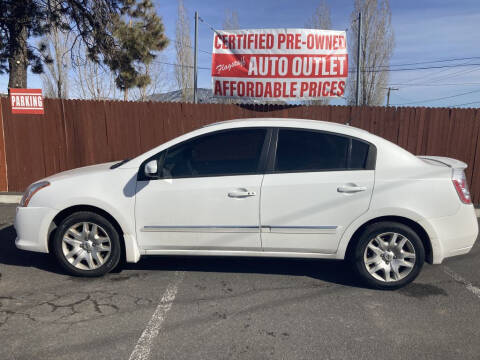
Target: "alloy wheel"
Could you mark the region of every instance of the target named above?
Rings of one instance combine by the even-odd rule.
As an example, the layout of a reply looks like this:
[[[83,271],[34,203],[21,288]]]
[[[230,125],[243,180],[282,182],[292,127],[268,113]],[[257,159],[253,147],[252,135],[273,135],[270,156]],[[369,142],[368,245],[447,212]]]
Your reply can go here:
[[[385,282],[391,282],[398,281],[406,277],[413,269],[415,265],[415,260],[416,256],[415,249],[411,241],[403,235],[395,232],[387,232],[376,236],[368,242],[364,252],[364,265],[371,276],[380,281]]]
[[[76,268],[82,270],[92,270],[97,269],[102,266],[109,257],[111,253],[111,241],[106,231],[100,225],[90,222],[79,222],[70,227],[63,236],[62,241],[62,249],[65,259]]]

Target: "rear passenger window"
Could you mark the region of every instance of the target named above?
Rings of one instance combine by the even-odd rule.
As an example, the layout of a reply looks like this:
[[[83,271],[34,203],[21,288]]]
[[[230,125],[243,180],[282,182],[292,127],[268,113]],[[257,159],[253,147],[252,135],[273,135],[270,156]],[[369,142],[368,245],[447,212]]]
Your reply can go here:
[[[355,139],[352,139],[352,146],[351,151],[349,169],[363,169],[366,167],[367,157],[368,159],[369,146],[367,143],[359,141]]]
[[[309,171],[322,170],[347,169],[347,157],[349,145],[349,139],[345,137],[318,132],[312,132],[308,131],[280,129],[277,148],[277,154],[275,170],[282,172],[295,171]]]
[[[365,169],[369,150],[369,144],[344,136],[327,133],[312,131],[285,129],[279,129],[276,158],[275,171],[279,172],[316,171],[360,169]]]

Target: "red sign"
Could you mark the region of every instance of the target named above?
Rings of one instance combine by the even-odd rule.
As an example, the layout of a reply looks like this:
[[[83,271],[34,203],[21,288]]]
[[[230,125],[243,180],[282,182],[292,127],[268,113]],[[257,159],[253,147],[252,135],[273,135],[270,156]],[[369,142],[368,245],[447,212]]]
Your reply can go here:
[[[214,34],[213,45],[212,72],[212,84],[214,95],[221,97],[240,97],[287,101],[302,100],[313,100],[328,97],[341,97],[345,94],[346,81],[348,74],[348,57],[345,31],[341,31],[310,29],[284,29],[269,29],[218,31]]]
[[[10,100],[11,108],[13,114],[44,114],[43,102],[42,91],[41,89],[29,89],[9,88]]]

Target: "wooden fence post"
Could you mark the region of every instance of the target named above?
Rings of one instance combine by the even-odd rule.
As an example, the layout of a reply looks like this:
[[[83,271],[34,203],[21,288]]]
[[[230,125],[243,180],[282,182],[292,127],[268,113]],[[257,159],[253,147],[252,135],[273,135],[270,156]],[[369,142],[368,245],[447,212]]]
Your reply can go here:
[[[7,165],[6,160],[5,135],[3,119],[3,108],[4,110],[3,102],[4,98],[0,98],[0,125],[1,129],[0,134],[0,191],[8,191]]]

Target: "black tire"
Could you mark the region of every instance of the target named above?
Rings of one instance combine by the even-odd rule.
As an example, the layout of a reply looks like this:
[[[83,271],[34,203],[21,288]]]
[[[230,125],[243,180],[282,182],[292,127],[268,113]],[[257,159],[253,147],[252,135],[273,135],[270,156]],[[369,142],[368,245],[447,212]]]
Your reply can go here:
[[[120,260],[122,250],[120,242],[120,237],[114,226],[106,219],[102,216],[96,213],[84,211],[74,213],[63,220],[56,230],[52,245],[53,253],[60,264],[68,273],[74,276],[93,277],[99,277],[109,272],[116,267]],[[68,230],[74,225],[82,222],[86,222],[98,225],[104,233],[108,235],[110,242],[110,252],[104,263],[100,266],[94,269],[88,270],[79,269],[67,260],[62,248],[63,238]],[[83,263],[86,264],[86,260],[82,260]]]
[[[406,225],[395,222],[378,222],[368,226],[358,238],[351,254],[350,260],[354,269],[361,279],[368,287],[383,290],[393,290],[404,286],[412,282],[419,274],[424,263],[425,257],[425,251],[422,241],[416,232]],[[372,275],[367,269],[364,258],[367,247],[371,240],[384,233],[396,233],[408,239],[415,252],[415,261],[409,261],[414,264],[410,271],[406,276],[399,280],[393,280],[388,282],[379,280]],[[380,277],[386,278],[385,270],[379,270]],[[379,263],[369,265],[372,268]],[[401,269],[408,270],[408,268],[402,266]],[[388,276],[396,274],[389,273]],[[393,267],[393,260],[391,260]],[[370,248],[368,251],[371,252]]]

